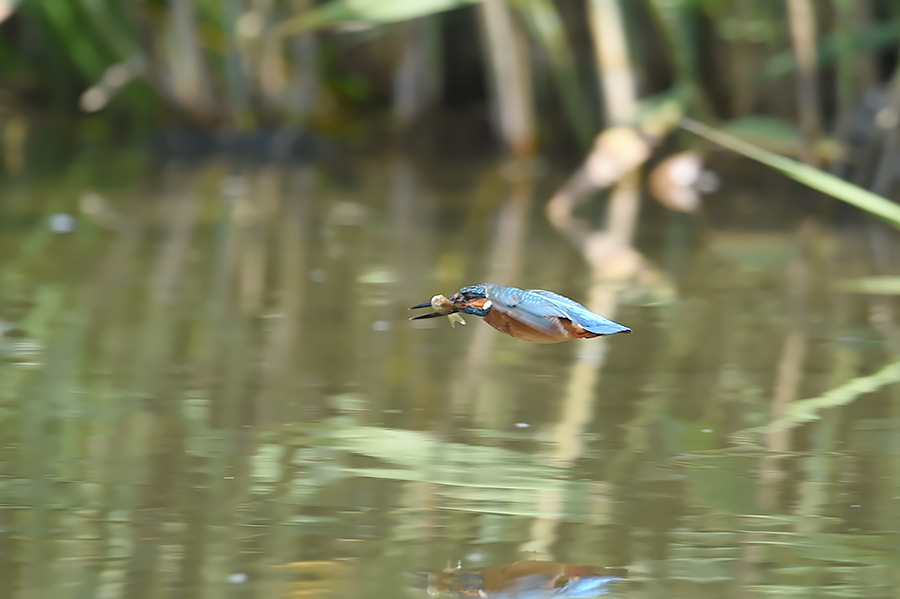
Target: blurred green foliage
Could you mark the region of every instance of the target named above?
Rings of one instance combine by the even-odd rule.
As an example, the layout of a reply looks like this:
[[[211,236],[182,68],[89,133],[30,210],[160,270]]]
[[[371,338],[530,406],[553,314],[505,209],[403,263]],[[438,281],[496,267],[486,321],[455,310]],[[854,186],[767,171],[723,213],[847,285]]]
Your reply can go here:
[[[124,116],[141,115],[128,126],[148,129],[165,122],[204,127],[227,125],[246,129],[315,123],[325,132],[372,109],[398,102],[402,86],[391,86],[411,58],[421,58],[419,87],[429,78],[444,84],[443,98],[424,93],[420,109],[449,100],[483,102],[483,88],[457,85],[460,71],[478,67],[488,79],[487,59],[473,53],[473,45],[487,33],[479,24],[477,0],[294,0],[290,2],[251,2],[247,0],[68,0],[64,2],[32,1],[12,6],[10,16],[0,24],[0,65],[5,73],[3,102],[13,111],[42,107],[70,114],[103,111]],[[790,76],[795,66],[782,2],[646,1],[624,3],[628,42],[645,96],[678,87],[687,88],[694,115],[729,120],[758,114],[795,121]],[[530,54],[534,82],[555,81],[558,95],[538,94],[534,113],[546,124],[568,121],[571,137],[587,144],[601,119],[596,92],[599,80],[585,15],[592,0],[507,0]],[[865,62],[873,75],[867,81],[859,68],[849,78],[855,99],[885,83],[890,73],[884,69],[896,54],[898,37],[897,4],[884,0],[860,1],[854,9],[839,0],[815,2],[819,63],[826,81],[847,81],[843,71]],[[426,20],[434,24],[431,31],[440,32],[440,52],[423,56],[421,44],[406,43]],[[834,101],[838,86],[823,82],[823,108],[834,122],[843,117]]]

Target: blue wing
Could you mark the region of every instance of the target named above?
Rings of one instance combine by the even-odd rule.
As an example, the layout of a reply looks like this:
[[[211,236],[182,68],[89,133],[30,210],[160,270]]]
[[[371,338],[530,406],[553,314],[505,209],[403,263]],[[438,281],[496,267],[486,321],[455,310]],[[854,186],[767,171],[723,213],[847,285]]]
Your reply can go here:
[[[485,283],[486,295],[491,301],[494,308],[542,332],[552,334],[559,329],[554,318],[565,318],[591,332],[600,335],[607,335],[630,331],[628,327],[621,325],[592,312],[582,305],[569,298],[550,291],[533,289],[527,290]]]
[[[587,576],[573,579],[568,582],[554,594],[557,597],[571,599],[594,598],[607,593],[610,591],[613,583],[622,579],[618,577],[602,576]]]
[[[496,599],[592,599],[609,593],[613,588],[612,584],[622,578],[606,576],[589,576],[571,579],[560,587],[554,587],[551,580],[545,575],[534,575],[520,577],[512,582],[510,586],[490,593],[490,596]]]
[[[631,332],[630,328],[615,322],[591,311],[581,304],[571,299],[551,291],[534,289],[528,291],[543,297],[563,311],[566,318],[576,324],[580,324],[585,330],[602,335],[607,335],[624,332]]]

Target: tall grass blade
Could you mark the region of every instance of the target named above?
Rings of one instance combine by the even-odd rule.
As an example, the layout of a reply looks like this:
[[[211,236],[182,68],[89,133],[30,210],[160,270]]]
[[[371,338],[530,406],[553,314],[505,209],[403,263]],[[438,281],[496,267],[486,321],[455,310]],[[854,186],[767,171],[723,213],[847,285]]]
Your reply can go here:
[[[681,124],[683,128],[726,148],[774,168],[798,182],[857,207],[900,227],[900,207],[886,198],[818,169],[770,152],[726,134],[702,123],[686,118]]]
[[[48,36],[52,33],[60,45],[65,44],[69,59],[81,74],[91,79],[96,78],[110,62],[109,58],[98,45],[95,38],[82,34],[88,28],[77,5],[65,2],[51,3],[27,5],[28,11],[33,11],[38,20],[45,22],[48,29]]]

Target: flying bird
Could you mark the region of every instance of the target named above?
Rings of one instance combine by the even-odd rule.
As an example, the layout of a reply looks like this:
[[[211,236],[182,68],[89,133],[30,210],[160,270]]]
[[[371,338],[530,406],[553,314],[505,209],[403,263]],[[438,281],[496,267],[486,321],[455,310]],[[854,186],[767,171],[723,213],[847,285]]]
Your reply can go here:
[[[451,322],[462,320],[459,314],[464,313],[482,317],[492,327],[513,337],[535,343],[556,343],[572,339],[586,339],[620,333],[630,333],[631,329],[593,312],[574,300],[551,291],[536,289],[525,290],[514,287],[488,283],[466,286],[448,298],[442,295],[434,296],[431,301],[415,305],[409,309],[432,307],[434,311],[409,318],[415,320],[445,316],[451,317]]]

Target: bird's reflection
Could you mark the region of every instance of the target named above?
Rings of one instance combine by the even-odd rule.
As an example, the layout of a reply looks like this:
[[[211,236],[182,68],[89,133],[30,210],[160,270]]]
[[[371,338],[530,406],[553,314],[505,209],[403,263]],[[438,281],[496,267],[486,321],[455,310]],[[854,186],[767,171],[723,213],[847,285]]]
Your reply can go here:
[[[455,567],[427,575],[427,590],[429,597],[450,596],[457,597],[474,596],[486,599],[519,599],[588,598],[601,596],[610,591],[614,582],[627,576],[627,569],[588,565],[575,565],[551,561],[528,560],[515,562],[501,566],[476,571]]]
[[[545,560],[523,560],[491,568],[476,570],[464,569],[461,565],[435,572],[429,572],[417,575],[422,577],[429,597],[453,597],[457,598],[476,597],[483,599],[587,599],[604,595],[612,589],[614,583],[627,577],[626,568],[589,565],[577,565]],[[286,564],[278,567],[290,580],[286,582],[283,596],[292,599],[329,599],[345,596],[350,582],[354,579],[353,568],[350,562],[327,561],[304,561]]]

